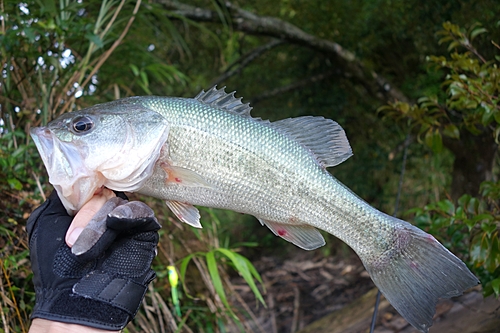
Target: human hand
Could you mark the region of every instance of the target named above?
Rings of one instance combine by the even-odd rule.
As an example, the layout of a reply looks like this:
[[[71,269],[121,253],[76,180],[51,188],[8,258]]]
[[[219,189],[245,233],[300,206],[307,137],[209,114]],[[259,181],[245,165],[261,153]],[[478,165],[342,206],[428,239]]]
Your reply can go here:
[[[158,238],[157,231],[160,227],[151,209],[141,202],[128,202],[119,198],[112,198],[105,203],[111,210],[102,215],[106,222],[107,229],[91,249],[80,256],[73,255],[65,241],[67,232],[72,222],[79,221],[68,216],[55,191],[46,202],[32,213],[27,224],[36,296],[36,302],[32,317],[108,330],[120,330],[135,316],[149,283],[156,277],[150,266],[155,255]],[[71,231],[77,228],[74,223]]]
[[[109,200],[116,196],[115,192],[105,188],[103,188],[95,193],[92,199],[82,207],[78,213],[74,217],[66,233],[65,239],[66,243],[70,248],[74,245],[78,238],[85,229],[89,223],[97,214],[106,203]],[[127,201],[127,197],[123,194],[121,197]]]

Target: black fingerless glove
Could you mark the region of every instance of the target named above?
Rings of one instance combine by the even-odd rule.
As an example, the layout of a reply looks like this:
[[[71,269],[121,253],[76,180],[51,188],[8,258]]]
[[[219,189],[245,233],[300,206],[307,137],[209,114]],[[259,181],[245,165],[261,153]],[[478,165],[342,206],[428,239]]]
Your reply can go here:
[[[150,266],[156,253],[159,225],[151,209],[141,202],[128,202],[119,198],[113,198],[116,207],[106,217],[107,230],[92,248],[85,255],[75,256],[65,242],[65,234],[73,219],[68,214],[54,191],[44,204],[35,210],[28,220],[27,227],[36,298],[36,303],[31,317],[83,325],[106,330],[121,330],[136,315],[149,283],[156,277]]]

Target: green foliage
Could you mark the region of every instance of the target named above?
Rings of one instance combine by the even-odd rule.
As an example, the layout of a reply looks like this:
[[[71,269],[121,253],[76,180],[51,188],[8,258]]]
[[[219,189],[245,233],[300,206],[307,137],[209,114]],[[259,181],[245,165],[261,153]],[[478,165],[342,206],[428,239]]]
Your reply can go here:
[[[28,134],[30,128],[47,122],[63,112],[120,95],[120,86],[126,94],[134,94],[133,69],[120,75],[129,77],[121,82],[133,82],[129,87],[117,85],[118,79],[110,80],[102,65],[109,62],[129,30],[141,3],[123,0],[90,1],[48,0],[49,1],[0,2],[0,212],[0,261],[2,269],[0,281],[2,290],[0,331],[27,332],[34,299],[24,225],[31,211],[42,202],[48,187],[48,179],[36,149]],[[156,58],[144,48],[139,62],[132,64],[141,71],[139,89],[150,94],[148,83],[157,86],[185,82],[185,78],[180,71]],[[110,96],[106,96],[105,91],[112,87]],[[131,65],[134,59],[124,57]],[[134,48],[129,46],[129,53]]]
[[[463,31],[457,26],[448,22],[443,24],[444,29],[437,34],[442,36],[440,43],[449,43],[449,50],[453,51],[449,58],[442,56],[429,56],[428,60],[432,66],[441,71],[446,69],[447,73],[442,86],[445,90],[446,94],[442,99],[437,96],[426,96],[419,98],[416,104],[396,101],[378,109],[389,117],[406,122],[417,129],[419,141],[424,143],[436,153],[441,152],[443,147],[443,136],[452,139],[460,139],[460,132],[464,129],[475,135],[490,131],[494,139],[498,143],[500,132],[500,106],[499,102],[500,94],[500,56],[496,56],[496,59],[487,61],[472,45],[474,38],[487,31],[478,24],[473,25],[467,32]],[[491,42],[499,49],[498,44]]]
[[[480,277],[485,296],[492,294],[500,295],[500,241],[499,237],[500,229],[500,183],[486,182],[482,184],[481,197],[473,197],[469,195],[463,195],[458,201],[456,205],[449,200],[443,200],[427,205],[423,208],[416,208],[408,211],[415,214],[415,221],[419,227],[423,228],[444,242],[446,246],[462,253],[467,259],[474,273]]]
[[[34,294],[31,282],[31,273],[28,258],[28,253],[23,227],[26,207],[34,203],[39,203],[40,195],[34,193],[37,189],[37,183],[32,175],[34,166],[38,164],[33,145],[25,145],[26,135],[23,131],[17,130],[8,133],[0,138],[0,212],[0,264],[1,268],[0,277],[0,283],[4,292],[2,292],[1,311],[2,317],[5,321],[2,326],[5,331],[28,332],[27,324],[34,302]]]
[[[228,296],[234,297],[234,291],[228,277],[228,266],[242,277],[254,294],[257,300],[265,306],[265,302],[259,289],[257,283],[264,289],[263,281],[253,264],[244,256],[239,253],[245,246],[254,246],[254,244],[248,243],[231,244],[228,237],[230,230],[221,226],[233,224],[215,214],[213,209],[202,209],[204,224],[203,233],[191,227],[191,231],[196,235],[200,244],[209,249],[190,253],[184,257],[177,260],[180,276],[184,291],[188,299],[184,299],[185,304],[181,303],[184,312],[192,307],[189,303],[189,299],[193,300],[201,295],[191,295],[189,291],[193,286],[192,276],[196,273],[200,275],[208,290],[202,298],[206,299],[211,298],[214,309],[210,313],[203,311],[194,314],[189,318],[189,323],[194,323],[202,330],[206,327],[217,327],[224,330],[225,323],[230,320],[242,330],[240,319],[245,314],[229,300]],[[196,269],[190,264],[194,262]],[[231,211],[228,216],[234,215]]]
[[[30,1],[23,3],[7,2],[2,14],[5,18],[4,30],[0,37],[0,58],[3,69],[10,68],[0,79],[0,90],[4,105],[3,112],[11,112],[13,118],[18,118],[15,123],[23,124],[27,122],[34,124],[41,122],[45,124],[54,116],[72,108],[77,98],[93,89],[92,79],[105,61],[117,46],[120,39],[115,30],[119,26],[123,27],[119,14],[123,10],[124,1],[103,1],[97,9],[94,22],[92,15],[85,15],[94,10],[93,3],[60,0],[58,5],[53,1]],[[14,106],[22,111],[16,114],[11,111]],[[20,115],[27,117],[24,122]],[[126,33],[126,28],[121,33]]]
[[[183,280],[185,279],[186,270],[189,263],[194,256],[201,256],[206,258],[206,263],[215,289],[221,300],[226,307],[228,311],[232,312],[227,299],[218,269],[217,261],[226,262],[229,258],[229,263],[244,279],[260,302],[265,306],[265,302],[255,283],[254,279],[262,284],[262,279],[255,268],[248,259],[231,249],[219,248],[205,253],[200,252],[194,253],[181,260],[180,273]]]
[[[38,174],[39,161],[34,143],[28,140],[25,132],[20,130],[14,130],[7,133],[0,137],[0,189],[3,193],[8,192],[13,193],[23,191],[28,191],[37,192],[34,194],[40,196],[40,176],[43,176],[42,181],[46,181],[46,177]]]
[[[138,68],[135,64],[130,64],[129,66],[135,78],[127,87],[129,89],[133,89],[135,84],[137,84],[145,94],[149,95],[153,94],[150,83],[151,81],[156,82],[163,82],[173,84],[179,83],[185,85],[187,77],[174,66],[161,63],[152,63],[146,65],[142,68]]]
[[[256,269],[248,259],[233,250],[224,248],[219,248],[206,252],[199,252],[193,253],[182,259],[180,263],[180,272],[181,280],[185,282],[188,265],[194,257],[203,257],[206,261],[206,266],[214,289],[225,309],[232,319],[238,324],[239,320],[228,301],[225,290],[226,289],[220,275],[219,270],[221,265],[227,264],[233,267],[245,281],[249,286],[259,301],[265,305],[265,302],[255,282],[256,281],[262,284],[262,280]]]
[[[31,279],[32,275],[28,260],[28,254],[27,245],[21,236],[23,232],[22,225],[18,224],[17,220],[11,217],[4,219],[3,216],[0,220],[0,237],[3,241],[0,250],[0,264],[1,268],[0,277],[0,284],[2,284],[2,297],[0,313],[5,321],[0,329],[3,332],[9,331],[16,332],[28,332],[28,325],[29,319],[34,303],[34,293],[32,289]]]

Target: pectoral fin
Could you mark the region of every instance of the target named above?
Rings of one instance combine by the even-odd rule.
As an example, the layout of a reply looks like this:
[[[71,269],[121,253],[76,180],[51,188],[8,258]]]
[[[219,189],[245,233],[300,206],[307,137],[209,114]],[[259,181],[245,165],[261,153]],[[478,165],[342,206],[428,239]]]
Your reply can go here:
[[[175,184],[184,186],[195,187],[211,187],[211,185],[200,175],[194,171],[181,167],[171,166],[166,163],[161,164],[162,169],[166,172],[166,177],[165,181],[167,185],[171,185]]]
[[[200,221],[200,214],[197,208],[190,204],[180,202],[176,201],[166,201],[167,205],[169,208],[176,216],[179,220],[192,226],[196,228],[202,228]]]
[[[308,250],[313,250],[322,246],[325,245],[325,241],[323,237],[317,229],[311,226],[303,224],[287,224],[281,223],[260,219],[259,220],[262,224],[267,226],[275,235],[280,237],[286,240],[303,249]]]

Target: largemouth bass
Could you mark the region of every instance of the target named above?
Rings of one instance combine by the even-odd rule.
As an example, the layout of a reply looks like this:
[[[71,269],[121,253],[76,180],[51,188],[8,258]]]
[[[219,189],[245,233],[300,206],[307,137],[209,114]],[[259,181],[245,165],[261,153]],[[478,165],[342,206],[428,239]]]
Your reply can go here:
[[[463,263],[430,235],[408,223],[378,211],[357,196],[330,174],[326,168],[337,165],[351,156],[352,152],[344,131],[337,122],[321,117],[301,117],[272,122],[250,117],[251,106],[215,87],[207,92],[203,91],[194,98],[144,97],[131,97],[65,114],[43,127],[32,129],[31,133],[47,169],[50,179],[69,213],[74,214],[89,200],[97,189],[104,186],[113,190],[136,192],[166,200],[171,211],[182,221],[194,227],[201,227],[199,213],[195,205],[227,209],[253,215],[276,235],[306,250],[315,249],[326,244],[318,228],[334,235],[349,245],[359,256],[375,284],[401,315],[412,325],[424,333],[430,329],[437,299],[461,295],[465,290],[478,284],[478,280]]]

